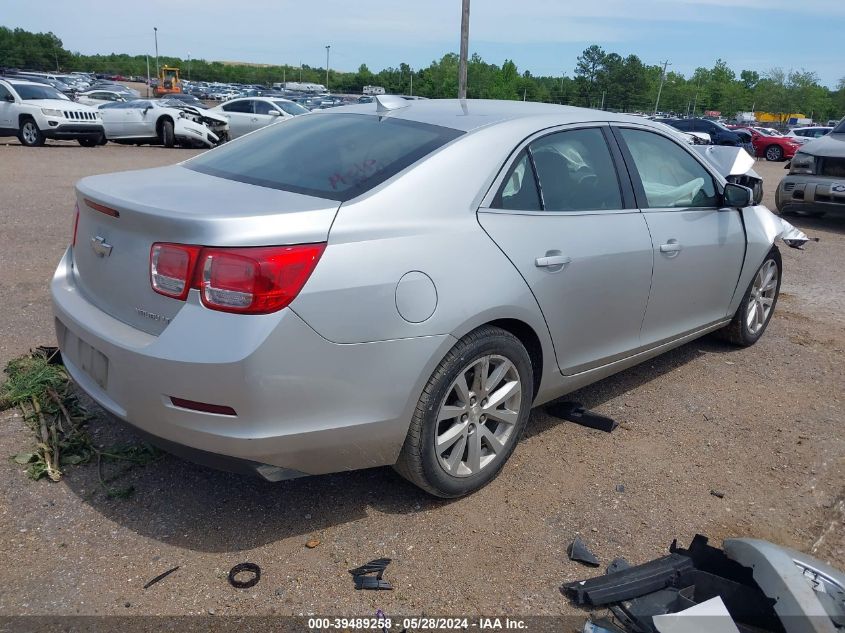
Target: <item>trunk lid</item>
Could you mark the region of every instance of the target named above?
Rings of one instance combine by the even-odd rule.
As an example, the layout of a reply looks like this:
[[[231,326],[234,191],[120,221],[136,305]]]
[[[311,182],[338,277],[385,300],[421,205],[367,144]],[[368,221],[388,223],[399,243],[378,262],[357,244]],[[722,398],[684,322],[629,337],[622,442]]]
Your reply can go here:
[[[155,241],[210,246],[265,246],[325,242],[340,202],[223,179],[177,166],[88,177],[80,181],[76,188],[79,217],[76,245],[73,249],[74,279],[81,293],[96,306],[116,319],[151,334],[160,334],[185,303],[159,294],[151,288],[149,267],[150,249]]]

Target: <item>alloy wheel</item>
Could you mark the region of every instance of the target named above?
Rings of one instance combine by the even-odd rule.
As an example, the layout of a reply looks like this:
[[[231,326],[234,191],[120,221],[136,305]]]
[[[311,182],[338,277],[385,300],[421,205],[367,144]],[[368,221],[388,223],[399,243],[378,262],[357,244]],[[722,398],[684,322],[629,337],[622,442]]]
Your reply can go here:
[[[520,376],[513,362],[500,355],[487,355],[472,362],[462,369],[450,386],[438,412],[434,442],[438,462],[445,471],[454,477],[466,477],[477,474],[492,464],[498,455],[505,451],[513,433],[518,420],[523,391]]]
[[[22,130],[22,134],[24,138],[27,143],[32,144],[36,142],[38,138],[38,131],[34,123],[30,121],[25,123]]]
[[[775,260],[769,259],[760,269],[755,277],[751,290],[746,313],[746,324],[750,333],[755,336],[766,323],[772,310],[778,287],[778,268]]]

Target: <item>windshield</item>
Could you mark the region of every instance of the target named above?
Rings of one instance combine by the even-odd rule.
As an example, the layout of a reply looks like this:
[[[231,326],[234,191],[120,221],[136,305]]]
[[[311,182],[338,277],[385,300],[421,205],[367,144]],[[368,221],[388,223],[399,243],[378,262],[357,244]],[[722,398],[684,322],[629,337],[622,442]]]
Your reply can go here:
[[[273,103],[283,110],[286,114],[296,115],[308,113],[307,109],[296,103],[286,101],[276,100]]]
[[[30,84],[11,84],[22,100],[58,99],[63,100],[70,100],[68,97],[50,86]]]
[[[195,171],[227,179],[340,201],[349,200],[369,190],[462,134],[459,130],[410,121],[357,114],[308,114],[270,126],[190,160],[185,166]]]
[[[843,118],[833,129],[831,132],[833,134],[845,134],[845,118]]]

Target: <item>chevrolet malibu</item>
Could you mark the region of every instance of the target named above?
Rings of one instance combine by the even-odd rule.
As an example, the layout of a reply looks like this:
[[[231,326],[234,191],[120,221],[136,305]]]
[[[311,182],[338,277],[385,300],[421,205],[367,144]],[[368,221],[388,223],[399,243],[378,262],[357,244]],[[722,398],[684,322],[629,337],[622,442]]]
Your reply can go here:
[[[99,404],[171,451],[226,468],[256,473],[269,480],[387,465],[433,495],[452,498],[474,491],[494,478],[514,450],[531,408],[716,330],[741,347],[757,342],[772,317],[781,283],[781,257],[774,243],[787,225],[751,200],[751,190],[727,182],[709,162],[667,129],[640,118],[576,108],[517,102],[433,100],[416,102],[382,95],[374,103],[320,111],[283,121],[175,166],[89,177],[77,183],[74,235],[51,284],[57,336],[69,373]]]

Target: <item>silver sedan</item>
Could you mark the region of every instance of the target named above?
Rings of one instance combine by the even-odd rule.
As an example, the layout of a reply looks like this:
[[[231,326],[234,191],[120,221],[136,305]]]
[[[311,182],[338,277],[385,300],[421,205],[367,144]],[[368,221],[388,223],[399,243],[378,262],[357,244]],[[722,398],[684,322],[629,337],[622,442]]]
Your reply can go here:
[[[742,347],[757,342],[772,317],[781,283],[781,258],[774,242],[789,226],[751,200],[751,190],[727,182],[705,158],[665,129],[641,118],[576,108],[517,102],[435,100],[411,101],[387,96],[370,103],[293,117],[172,167],[96,176],[78,182],[75,235],[51,282],[57,335],[69,373],[97,402],[171,450],[201,462],[257,473],[270,480],[389,464],[431,494],[455,498],[492,481],[516,446],[532,408],[715,330]]]

